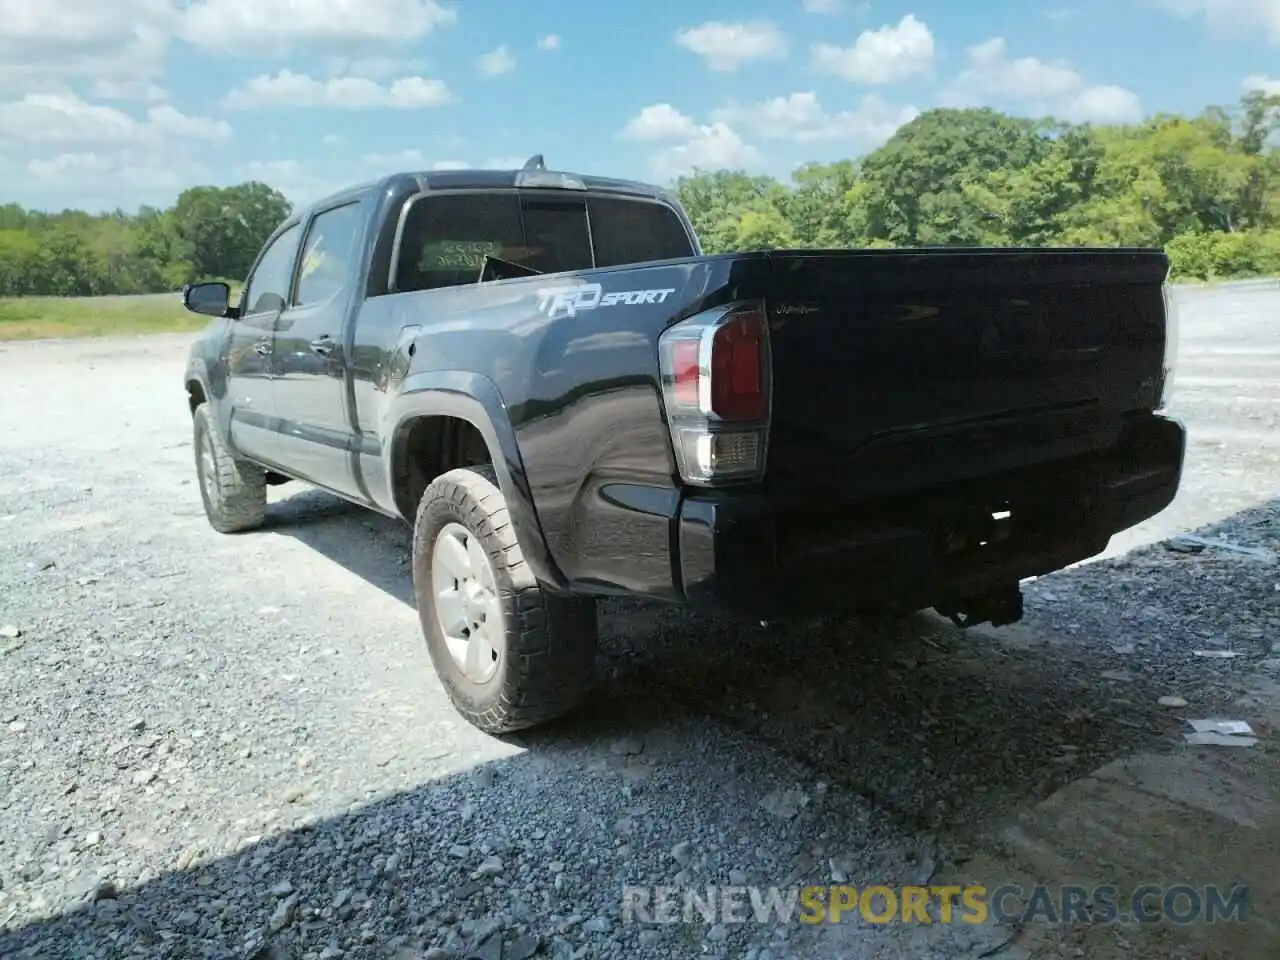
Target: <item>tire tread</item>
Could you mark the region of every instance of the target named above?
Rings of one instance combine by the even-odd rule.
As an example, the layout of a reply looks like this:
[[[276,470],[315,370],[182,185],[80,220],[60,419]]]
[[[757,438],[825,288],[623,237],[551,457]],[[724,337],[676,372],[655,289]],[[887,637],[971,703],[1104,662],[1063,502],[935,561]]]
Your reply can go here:
[[[218,499],[213,503],[201,492],[210,524],[220,533],[239,533],[260,527],[266,518],[267,498],[266,470],[254,464],[236,459],[230,452],[212,421],[207,403],[200,403],[193,414],[193,429],[197,462],[200,456],[201,435],[208,434],[212,443],[214,464],[218,477]]]
[[[434,480],[422,497],[415,520],[415,551],[431,549],[420,538],[433,505],[444,499],[455,507],[465,526],[478,535],[489,554],[498,576],[506,619],[506,664],[499,695],[480,709],[450,684],[442,657],[449,657],[428,643],[436,668],[456,709],[473,725],[490,734],[508,733],[538,725],[570,712],[589,692],[594,682],[597,629],[596,605],[591,599],[551,595],[539,585],[524,557],[492,467],[452,469]],[[433,629],[424,619],[424,632]]]

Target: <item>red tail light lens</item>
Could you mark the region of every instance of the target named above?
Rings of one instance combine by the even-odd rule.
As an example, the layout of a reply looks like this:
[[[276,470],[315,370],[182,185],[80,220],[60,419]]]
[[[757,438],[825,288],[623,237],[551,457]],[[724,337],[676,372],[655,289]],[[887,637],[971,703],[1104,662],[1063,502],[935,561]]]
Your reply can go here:
[[[765,419],[768,412],[765,386],[763,317],[757,311],[740,313],[718,328],[713,335],[710,370],[711,411],[719,418],[729,421],[756,421]]]
[[[673,324],[660,335],[658,348],[662,396],[679,476],[682,482],[699,485],[759,481],[765,470],[771,408],[771,366],[769,334],[762,301],[747,301],[715,308]]]
[[[700,342],[696,340],[675,341],[671,346],[671,351],[674,397],[681,406],[697,407],[699,403],[700,376],[699,361]]]

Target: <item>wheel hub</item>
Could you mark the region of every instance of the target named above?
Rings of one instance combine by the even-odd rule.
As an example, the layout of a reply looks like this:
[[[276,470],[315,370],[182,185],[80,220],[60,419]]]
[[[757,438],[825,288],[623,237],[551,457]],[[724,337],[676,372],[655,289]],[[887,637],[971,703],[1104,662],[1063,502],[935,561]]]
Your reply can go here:
[[[503,617],[492,565],[483,547],[467,528],[457,523],[450,523],[439,532],[433,545],[431,561],[431,584],[437,621],[449,652],[460,671],[473,683],[484,683],[494,675],[499,665],[504,635]]]

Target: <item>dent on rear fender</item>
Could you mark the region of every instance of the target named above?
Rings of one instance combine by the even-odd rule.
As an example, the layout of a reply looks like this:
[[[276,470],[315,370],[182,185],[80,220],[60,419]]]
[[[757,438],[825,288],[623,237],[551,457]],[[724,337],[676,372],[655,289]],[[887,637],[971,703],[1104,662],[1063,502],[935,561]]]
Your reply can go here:
[[[657,380],[656,323],[653,333],[616,326],[627,321],[627,308],[594,311],[590,320],[565,318],[549,329],[537,353],[534,399],[511,410],[521,457],[549,551],[560,569],[580,589],[603,593],[621,591],[671,596],[676,582],[670,540],[675,468]]]

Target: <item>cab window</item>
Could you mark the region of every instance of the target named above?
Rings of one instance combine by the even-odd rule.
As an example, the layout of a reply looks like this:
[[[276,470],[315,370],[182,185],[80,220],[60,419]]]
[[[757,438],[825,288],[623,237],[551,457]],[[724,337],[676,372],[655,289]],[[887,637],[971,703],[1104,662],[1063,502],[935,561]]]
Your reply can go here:
[[[546,274],[691,256],[694,248],[677,214],[666,204],[627,198],[599,198],[562,194],[477,191],[418,198],[409,209],[405,219],[396,267],[396,291],[410,291],[476,283],[487,256],[506,260]]]

